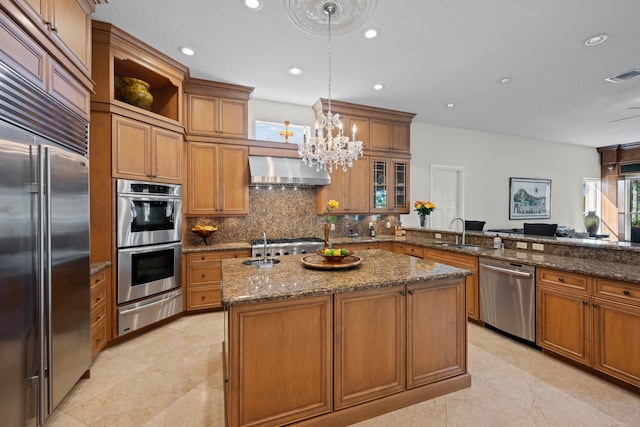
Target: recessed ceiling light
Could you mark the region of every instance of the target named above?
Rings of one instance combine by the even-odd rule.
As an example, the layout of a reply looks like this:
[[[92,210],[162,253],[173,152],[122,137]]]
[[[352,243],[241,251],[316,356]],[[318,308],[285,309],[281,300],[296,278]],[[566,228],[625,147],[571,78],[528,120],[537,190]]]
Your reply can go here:
[[[367,29],[364,34],[365,38],[371,39],[376,37],[378,34],[378,30],[374,28],[369,28],[371,29]]]
[[[300,75],[303,73],[302,69],[301,69],[298,67],[292,67],[288,69],[288,73],[295,76]]]
[[[499,79],[498,78],[497,83],[502,84],[507,84],[511,82],[512,80],[512,78],[510,77],[503,77]]]
[[[193,56],[195,52],[194,51],[192,48],[185,46],[181,47],[180,46],[180,51],[185,55],[189,56]]]
[[[252,10],[256,11],[261,9],[262,7],[262,1],[260,0],[241,0],[244,5],[251,10]]]
[[[373,86],[373,89],[378,91],[383,89],[385,86],[385,85],[381,83],[378,83]]]
[[[594,46],[600,44],[604,42],[608,39],[608,35],[606,34],[600,34],[590,37],[584,41],[584,45],[590,47],[590,46]]]
[[[445,103],[444,106],[447,108],[452,108],[456,105],[454,103],[450,102],[449,103]]]

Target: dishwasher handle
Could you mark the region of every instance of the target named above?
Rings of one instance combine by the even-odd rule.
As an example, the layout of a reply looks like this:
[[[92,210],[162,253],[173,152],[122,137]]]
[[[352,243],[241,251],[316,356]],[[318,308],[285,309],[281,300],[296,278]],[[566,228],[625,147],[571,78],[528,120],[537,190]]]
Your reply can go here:
[[[509,269],[495,266],[486,264],[480,264],[480,267],[489,270],[501,273],[504,273],[517,276],[531,278],[533,274],[532,272],[528,272],[516,270]]]

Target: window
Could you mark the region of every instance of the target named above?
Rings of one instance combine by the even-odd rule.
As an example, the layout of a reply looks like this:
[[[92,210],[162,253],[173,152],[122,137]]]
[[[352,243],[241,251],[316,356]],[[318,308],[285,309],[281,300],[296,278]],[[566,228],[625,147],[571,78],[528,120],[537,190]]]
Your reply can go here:
[[[303,136],[305,128],[309,134],[309,127],[305,126],[289,124],[285,126],[285,123],[276,123],[256,120],[255,125],[255,139],[262,141],[282,142],[283,143],[287,142],[291,144],[299,144],[303,142]],[[289,135],[284,134],[288,131]]]

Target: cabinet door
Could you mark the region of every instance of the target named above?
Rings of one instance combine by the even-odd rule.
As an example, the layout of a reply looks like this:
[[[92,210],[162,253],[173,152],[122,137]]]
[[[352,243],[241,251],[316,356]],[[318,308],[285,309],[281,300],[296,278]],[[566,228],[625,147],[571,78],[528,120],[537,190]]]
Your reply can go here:
[[[405,386],[405,304],[403,293],[404,287],[393,287],[380,289],[334,294],[334,325],[335,329],[334,354],[334,408],[338,409],[350,406],[403,390]]]
[[[56,29],[52,32],[55,36],[84,66],[88,70],[91,63],[91,20],[90,15],[91,11],[84,0],[49,0],[50,15],[50,19]]]
[[[392,123],[392,131],[391,148],[395,150],[401,151],[410,152],[410,127],[408,124],[396,123]]]
[[[537,285],[536,292],[536,344],[566,357],[587,365],[591,365],[592,310],[590,306],[590,297],[584,294],[567,292],[543,285]]]
[[[393,167],[392,176],[391,174],[392,182],[388,185],[392,188],[390,194],[392,194],[391,200],[393,200],[391,208],[394,212],[409,214],[409,161],[398,161],[394,160],[392,163]]]
[[[248,214],[248,178],[249,174],[248,167],[248,148],[243,146],[221,146],[220,153],[219,166],[222,173],[218,176],[219,182],[219,189],[220,193],[219,198],[220,206],[218,206],[219,210],[226,214],[243,215]]]
[[[435,285],[428,283],[407,286],[407,389],[458,375],[466,372],[466,332],[464,284],[462,279],[439,282]]]
[[[151,126],[144,123],[119,116],[113,115],[112,127],[113,147],[113,177],[143,180],[148,180],[151,176]]]
[[[188,153],[188,186],[187,190],[188,194],[187,213],[196,214],[216,214],[218,205],[218,192],[217,185],[219,173],[218,166],[219,148],[217,144],[195,143],[189,142],[187,151]]]
[[[182,155],[183,151],[182,142],[182,135],[178,133],[162,129],[155,128],[152,133],[153,146],[152,157],[152,168],[153,166],[152,179],[163,182],[171,182],[180,183],[182,178],[181,169],[182,171]]]
[[[386,121],[375,120],[371,120],[370,125],[370,149],[379,149],[386,150],[390,148],[390,123]]]
[[[187,134],[200,135],[210,135],[217,136],[217,131],[219,126],[218,121],[218,99],[214,97],[204,96],[193,94],[187,94],[187,111],[186,130]]]
[[[388,163],[386,160],[376,159],[372,159],[371,166],[372,176],[370,177],[372,181],[372,194],[370,194],[371,202],[371,212],[374,213],[384,210],[388,210],[389,191],[388,184]]]
[[[219,131],[223,136],[247,138],[247,102],[221,98],[219,101],[219,112],[220,110],[219,120],[220,124]]]
[[[363,149],[368,149],[370,146],[370,121],[368,118],[348,116],[346,118],[346,127],[345,129],[348,134],[349,138],[352,139],[353,126],[356,125],[356,140],[362,141]]]
[[[332,379],[331,373],[332,363],[331,351],[332,347],[331,296],[321,296],[266,303],[231,306],[229,313],[229,354],[241,356],[229,358],[229,368],[227,410],[227,425],[234,426],[257,425],[282,425],[331,411]]]
[[[594,353],[593,362],[595,368],[605,373],[639,387],[640,383],[640,307],[619,303],[598,298],[594,298]]]
[[[369,211],[370,167],[369,158],[365,156],[355,161],[352,168],[349,169],[348,174],[348,197],[349,203],[348,205],[349,213],[368,213]]]

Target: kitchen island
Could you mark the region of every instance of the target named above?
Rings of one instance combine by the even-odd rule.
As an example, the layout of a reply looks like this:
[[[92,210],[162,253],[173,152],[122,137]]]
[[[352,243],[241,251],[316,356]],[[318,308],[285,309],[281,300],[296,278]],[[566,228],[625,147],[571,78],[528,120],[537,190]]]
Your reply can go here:
[[[467,369],[465,291],[464,279],[468,271],[409,256],[381,250],[355,251],[362,262],[352,268],[335,270],[315,269],[303,266],[304,255],[286,256],[271,269],[244,265],[241,259],[222,260],[222,302],[226,310],[224,361],[226,422],[228,426],[271,425],[346,425],[468,387],[472,381]]]

